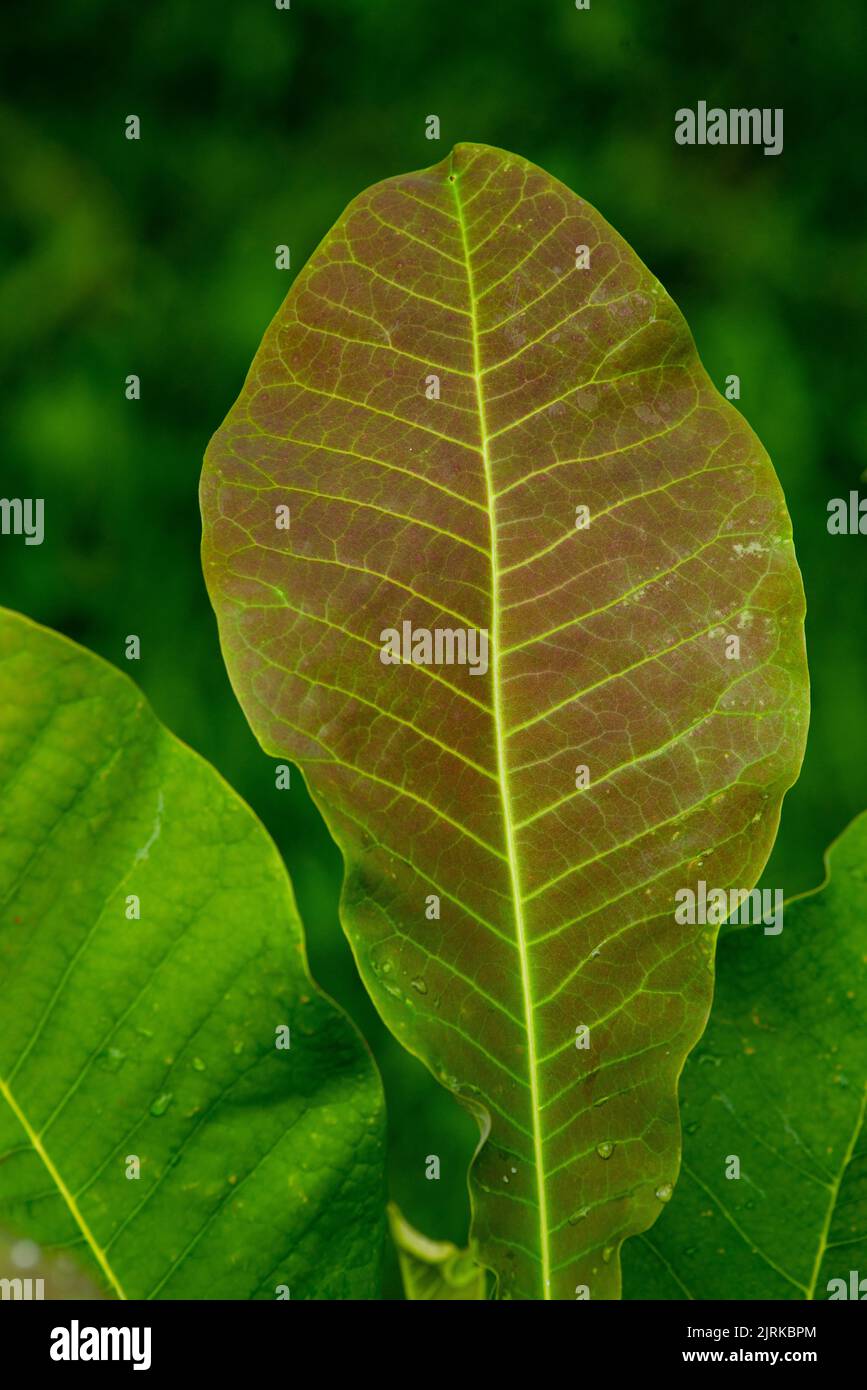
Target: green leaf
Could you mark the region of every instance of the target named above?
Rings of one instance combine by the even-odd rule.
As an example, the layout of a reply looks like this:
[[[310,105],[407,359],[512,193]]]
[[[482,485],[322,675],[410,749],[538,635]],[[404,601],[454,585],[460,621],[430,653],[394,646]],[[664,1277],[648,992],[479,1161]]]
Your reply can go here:
[[[470,1250],[461,1250],[451,1242],[431,1240],[411,1226],[394,1203],[390,1203],[388,1211],[391,1234],[397,1250],[406,1298],[412,1301],[486,1300],[486,1272],[479,1266]]]
[[[251,811],[208,765],[164,729],[128,678],[67,640],[0,609],[0,903],[0,1226],[77,1257],[106,1290],[122,1298],[275,1298],[283,1284],[292,1298],[377,1297],[383,1229],[383,1111],[379,1083],[369,1055],[348,1020],[310,981],[292,888],[274,846]]]
[[[240,398],[208,448],[203,478],[204,566],[233,686],[264,749],[299,763],[346,861],[342,914],[365,984],[394,1034],[477,1113],[484,1140],[472,1169],[473,1236],[504,1297],[617,1296],[620,1241],[653,1223],[678,1167],[676,1079],[709,1011],[714,930],[674,924],[674,891],[709,875],[721,887],[753,885],[775,836],[781,798],[800,767],[807,718],[802,589],[781,489],[758,439],[707,379],[681,314],[626,244],[591,207],[526,160],[484,146],[461,145],[439,166],[379,183],[352,202],[299,276],[261,345]],[[416,656],[447,657],[445,631],[460,631],[475,662],[384,661],[404,623],[421,635]],[[587,1025],[590,1050],[576,1049],[576,1029]]]
[[[727,934],[719,946],[716,996],[707,1032],[685,1068],[681,1088],[684,1147],[682,1176],[672,1203],[650,1236],[629,1242],[624,1253],[625,1291],[630,1298],[703,1299],[826,1299],[835,1291],[828,1281],[841,1279],[848,1290],[851,1270],[867,1281],[867,924],[867,813],[854,822],[828,852],[826,881],[818,890],[786,904],[780,936],[767,935],[754,927]],[[738,1158],[740,1178],[725,1176],[736,1171],[731,1159]]]

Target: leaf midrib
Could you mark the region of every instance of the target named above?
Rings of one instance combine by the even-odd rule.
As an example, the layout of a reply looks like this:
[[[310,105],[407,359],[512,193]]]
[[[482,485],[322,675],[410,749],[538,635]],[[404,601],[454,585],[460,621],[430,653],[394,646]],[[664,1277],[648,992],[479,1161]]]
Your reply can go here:
[[[475,287],[467,231],[460,198],[457,174],[452,156],[448,178],[452,190],[461,238],[467,281],[473,361],[473,378],[479,418],[480,450],[484,474],[490,529],[491,598],[491,659],[490,663],[494,733],[498,780],[519,961],[527,1043],[528,1076],[530,1092],[536,1185],[539,1215],[539,1231],[543,1300],[551,1299],[549,1239],[537,1068],[537,1052],[520,869],[516,848],[508,765],[506,757],[499,673],[499,580],[496,499],[491,467],[480,359]]]

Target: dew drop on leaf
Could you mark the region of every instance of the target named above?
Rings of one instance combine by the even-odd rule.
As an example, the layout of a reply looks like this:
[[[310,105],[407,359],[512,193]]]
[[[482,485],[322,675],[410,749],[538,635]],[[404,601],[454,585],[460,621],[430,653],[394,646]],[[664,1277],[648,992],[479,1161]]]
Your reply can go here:
[[[99,1060],[99,1064],[103,1070],[107,1070],[111,1072],[118,1072],[123,1065],[126,1059],[126,1054],[118,1048],[112,1047],[100,1054]]]

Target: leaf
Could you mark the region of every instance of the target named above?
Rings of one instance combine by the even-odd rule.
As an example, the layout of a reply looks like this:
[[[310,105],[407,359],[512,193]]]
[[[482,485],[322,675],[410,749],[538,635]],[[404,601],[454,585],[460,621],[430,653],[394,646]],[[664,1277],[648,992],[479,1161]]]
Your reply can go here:
[[[476,1262],[471,1251],[461,1250],[451,1242],[431,1240],[412,1227],[394,1203],[390,1203],[388,1209],[390,1229],[397,1251],[406,1298],[411,1301],[477,1301],[486,1299],[486,1273]]]
[[[782,933],[768,936],[754,926],[728,934],[719,945],[715,1004],[704,1039],[685,1067],[681,1088],[684,1146],[683,1174],[673,1201],[650,1236],[629,1243],[624,1253],[625,1291],[631,1298],[700,1299],[826,1299],[830,1280],[841,1279],[848,1289],[852,1270],[867,1280],[867,874],[867,813],[854,821],[828,852],[825,884],[784,906]],[[739,1158],[740,1178],[726,1178],[731,1156]]]
[[[484,1139],[472,1171],[473,1237],[508,1298],[616,1297],[619,1242],[653,1223],[678,1164],[676,1079],[710,1007],[713,931],[674,924],[674,891],[710,873],[719,887],[753,885],[775,836],[781,798],[800,766],[807,719],[802,590],[781,490],[759,441],[706,377],[681,314],[622,239],[583,201],[526,160],[484,146],[461,145],[439,166],[379,183],[352,202],[297,279],[259,349],[241,396],[208,448],[202,484],[204,569],[233,686],[265,751],[298,762],[346,861],[342,914],[364,981],[387,1024],[477,1114]],[[465,632],[466,654],[489,632],[489,664],[383,664],[390,635],[415,630]],[[580,1026],[590,1026],[590,1050],[575,1049]],[[578,507],[589,507],[590,525],[575,529]]]
[[[120,1298],[275,1298],[283,1284],[292,1298],[377,1297],[382,1243],[383,1121],[381,1090],[370,1058],[350,1022],[310,981],[293,893],[276,850],[252,812],[207,764],[163,728],[128,678],[82,649],[15,614],[0,609],[0,782],[3,808],[0,863],[0,1224],[48,1248],[77,1256],[100,1285]],[[277,1048],[277,1029],[289,1026],[289,1050]],[[127,1178],[131,1156],[140,1160],[140,1178]]]

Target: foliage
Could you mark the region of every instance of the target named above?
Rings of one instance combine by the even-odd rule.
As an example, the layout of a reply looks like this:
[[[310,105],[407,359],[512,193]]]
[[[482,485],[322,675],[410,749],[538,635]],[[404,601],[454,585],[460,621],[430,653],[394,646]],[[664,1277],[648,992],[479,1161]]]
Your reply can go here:
[[[371,1059],[350,1022],[310,981],[294,897],[279,856],[256,818],[208,765],[163,729],[129,679],[82,649],[10,612],[0,609],[0,778],[5,816],[0,849],[0,1225],[47,1248],[76,1255],[101,1286],[119,1298],[370,1298],[379,1293],[383,1211],[383,1106]]]
[[[366,987],[390,1029],[477,1115],[483,1139],[471,1175],[474,1238],[504,1297],[617,1296],[620,1241],[654,1222],[677,1170],[676,1079],[710,1009],[714,931],[700,920],[685,928],[674,913],[676,891],[710,874],[721,889],[752,887],[771,851],[783,793],[798,773],[807,729],[802,587],[781,490],[759,440],[707,378],[681,315],[650,272],[592,208],[531,163],[487,146],[461,145],[439,166],[378,184],[353,201],[296,280],[260,346],[241,396],[209,447],[202,479],[203,563],[234,688],[265,751],[299,763],[347,865],[341,913]]]

